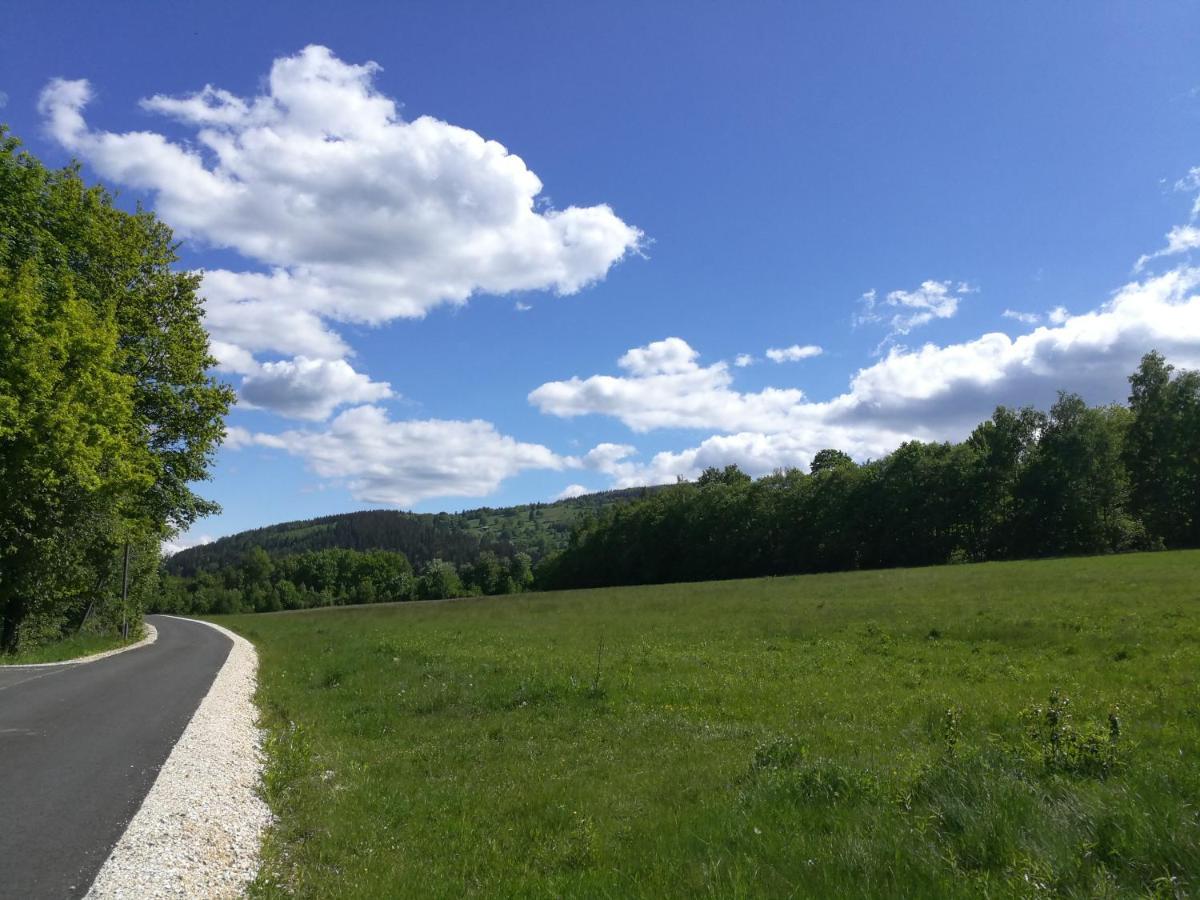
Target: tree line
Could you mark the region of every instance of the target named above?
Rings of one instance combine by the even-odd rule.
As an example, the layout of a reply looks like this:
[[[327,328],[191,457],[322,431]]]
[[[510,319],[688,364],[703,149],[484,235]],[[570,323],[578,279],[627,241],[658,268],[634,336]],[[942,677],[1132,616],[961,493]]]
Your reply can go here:
[[[463,596],[508,594],[529,590],[534,582],[530,557],[522,552],[503,558],[489,550],[481,551],[473,561],[460,565],[441,559],[428,560],[417,573],[403,552],[333,548],[276,556],[257,546],[250,546],[238,562],[205,569],[188,576],[164,574],[161,591],[151,605],[153,611],[190,615],[265,612],[381,602],[442,599]]]
[[[549,503],[539,503],[503,508],[482,507],[455,513],[417,513],[395,510],[365,510],[277,524],[246,531],[177,552],[164,563],[167,574],[191,577],[204,570],[216,570],[239,565],[246,552],[257,545],[274,557],[330,548],[399,551],[418,569],[437,558],[459,567],[473,565],[482,553],[490,552],[501,558],[512,558],[519,553],[527,553],[535,563],[550,553],[565,547],[574,523],[608,505],[641,499],[669,485],[606,491]]]
[[[816,453],[809,473],[787,469],[754,481],[735,466],[708,470],[696,481],[631,504],[610,507],[575,530],[566,549],[538,565],[537,586],[544,589],[690,581],[800,573],[1200,546],[1200,373],[1174,371],[1159,353],[1151,352],[1131,377],[1129,404],[1089,407],[1078,395],[1062,393],[1050,410],[999,408],[962,443],[907,442],[886,457],[860,465],[838,450]]]
[[[199,275],[174,269],[177,250],[170,229],[148,211],[123,212],[103,188],[86,186],[76,166],[48,171],[0,125],[0,652],[10,652],[88,627],[113,630],[125,622],[139,622],[144,602],[157,591],[160,541],[217,508],[194,492],[191,485],[205,478],[234,393],[208,374],[213,365],[198,296]],[[126,580],[126,547],[132,562]]]

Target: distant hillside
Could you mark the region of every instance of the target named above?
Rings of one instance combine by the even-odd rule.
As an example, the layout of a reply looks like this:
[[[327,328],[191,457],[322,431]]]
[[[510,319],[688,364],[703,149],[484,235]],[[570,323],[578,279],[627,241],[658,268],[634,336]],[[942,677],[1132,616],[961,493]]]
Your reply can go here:
[[[275,556],[329,548],[360,550],[378,549],[403,552],[417,569],[436,557],[462,566],[475,560],[480,552],[488,549],[505,558],[524,551],[536,562],[549,553],[565,547],[573,525],[581,518],[612,504],[636,500],[670,486],[660,486],[600,492],[550,503],[538,503],[502,508],[483,507],[458,513],[423,514],[389,510],[371,510],[278,524],[240,533],[179,552],[168,559],[165,567],[171,575],[190,576],[239,562],[250,547],[260,547]]]

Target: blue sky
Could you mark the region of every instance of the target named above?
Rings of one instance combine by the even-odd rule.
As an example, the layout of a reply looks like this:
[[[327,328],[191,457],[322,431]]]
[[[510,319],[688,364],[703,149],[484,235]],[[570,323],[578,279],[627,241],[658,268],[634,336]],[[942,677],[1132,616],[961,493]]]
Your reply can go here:
[[[79,158],[89,175],[158,210],[183,238],[184,263],[208,270],[209,321],[225,378],[243,394],[208,489],[226,511],[195,528],[190,540],[288,519],[383,505],[435,510],[551,499],[565,491],[688,478],[705,465],[735,462],[756,473],[806,462],[824,445],[876,457],[905,439],[959,439],[997,403],[1047,403],[1057,388],[1077,390],[1093,403],[1118,400],[1140,353],[1157,346],[1179,365],[1200,366],[1200,280],[1192,266],[1200,159],[1200,12],[1190,3],[1006,4],[296,4],[27,4],[7,10],[0,34],[0,117],[48,164]]]

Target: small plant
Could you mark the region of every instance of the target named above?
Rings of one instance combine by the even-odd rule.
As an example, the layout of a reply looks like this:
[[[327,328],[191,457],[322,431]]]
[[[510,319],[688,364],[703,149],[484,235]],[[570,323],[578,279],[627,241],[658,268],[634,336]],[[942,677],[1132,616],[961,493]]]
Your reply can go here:
[[[594,676],[590,685],[586,693],[589,699],[600,699],[604,697],[606,693],[602,682],[602,663],[604,644],[602,636],[598,643]]]
[[[1098,778],[1106,778],[1120,762],[1120,743],[1121,725],[1117,708],[1109,712],[1106,726],[1090,725],[1081,730],[1074,725],[1070,699],[1056,690],[1051,692],[1047,705],[1031,707],[1023,714],[1029,741],[1036,755],[1040,756],[1043,769],[1048,773],[1059,773]]]
[[[967,564],[973,561],[970,552],[965,549],[960,547],[952,551],[948,556],[946,562],[951,565],[960,565]]]
[[[960,711],[957,707],[948,707],[943,715],[941,731],[945,753],[949,756],[954,756],[961,738]]]
[[[793,767],[805,757],[807,750],[794,736],[779,736],[772,740],[758,745],[755,749],[751,769],[751,775]]]

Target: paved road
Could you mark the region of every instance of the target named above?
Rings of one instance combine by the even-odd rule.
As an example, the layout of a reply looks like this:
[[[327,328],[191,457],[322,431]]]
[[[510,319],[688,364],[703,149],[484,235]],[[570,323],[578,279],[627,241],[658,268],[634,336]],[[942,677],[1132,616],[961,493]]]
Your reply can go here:
[[[159,637],[154,644],[87,664],[36,669],[0,669],[0,898],[27,899],[82,897],[134,814],[229,653],[232,642],[217,631],[200,624],[151,615]]]

